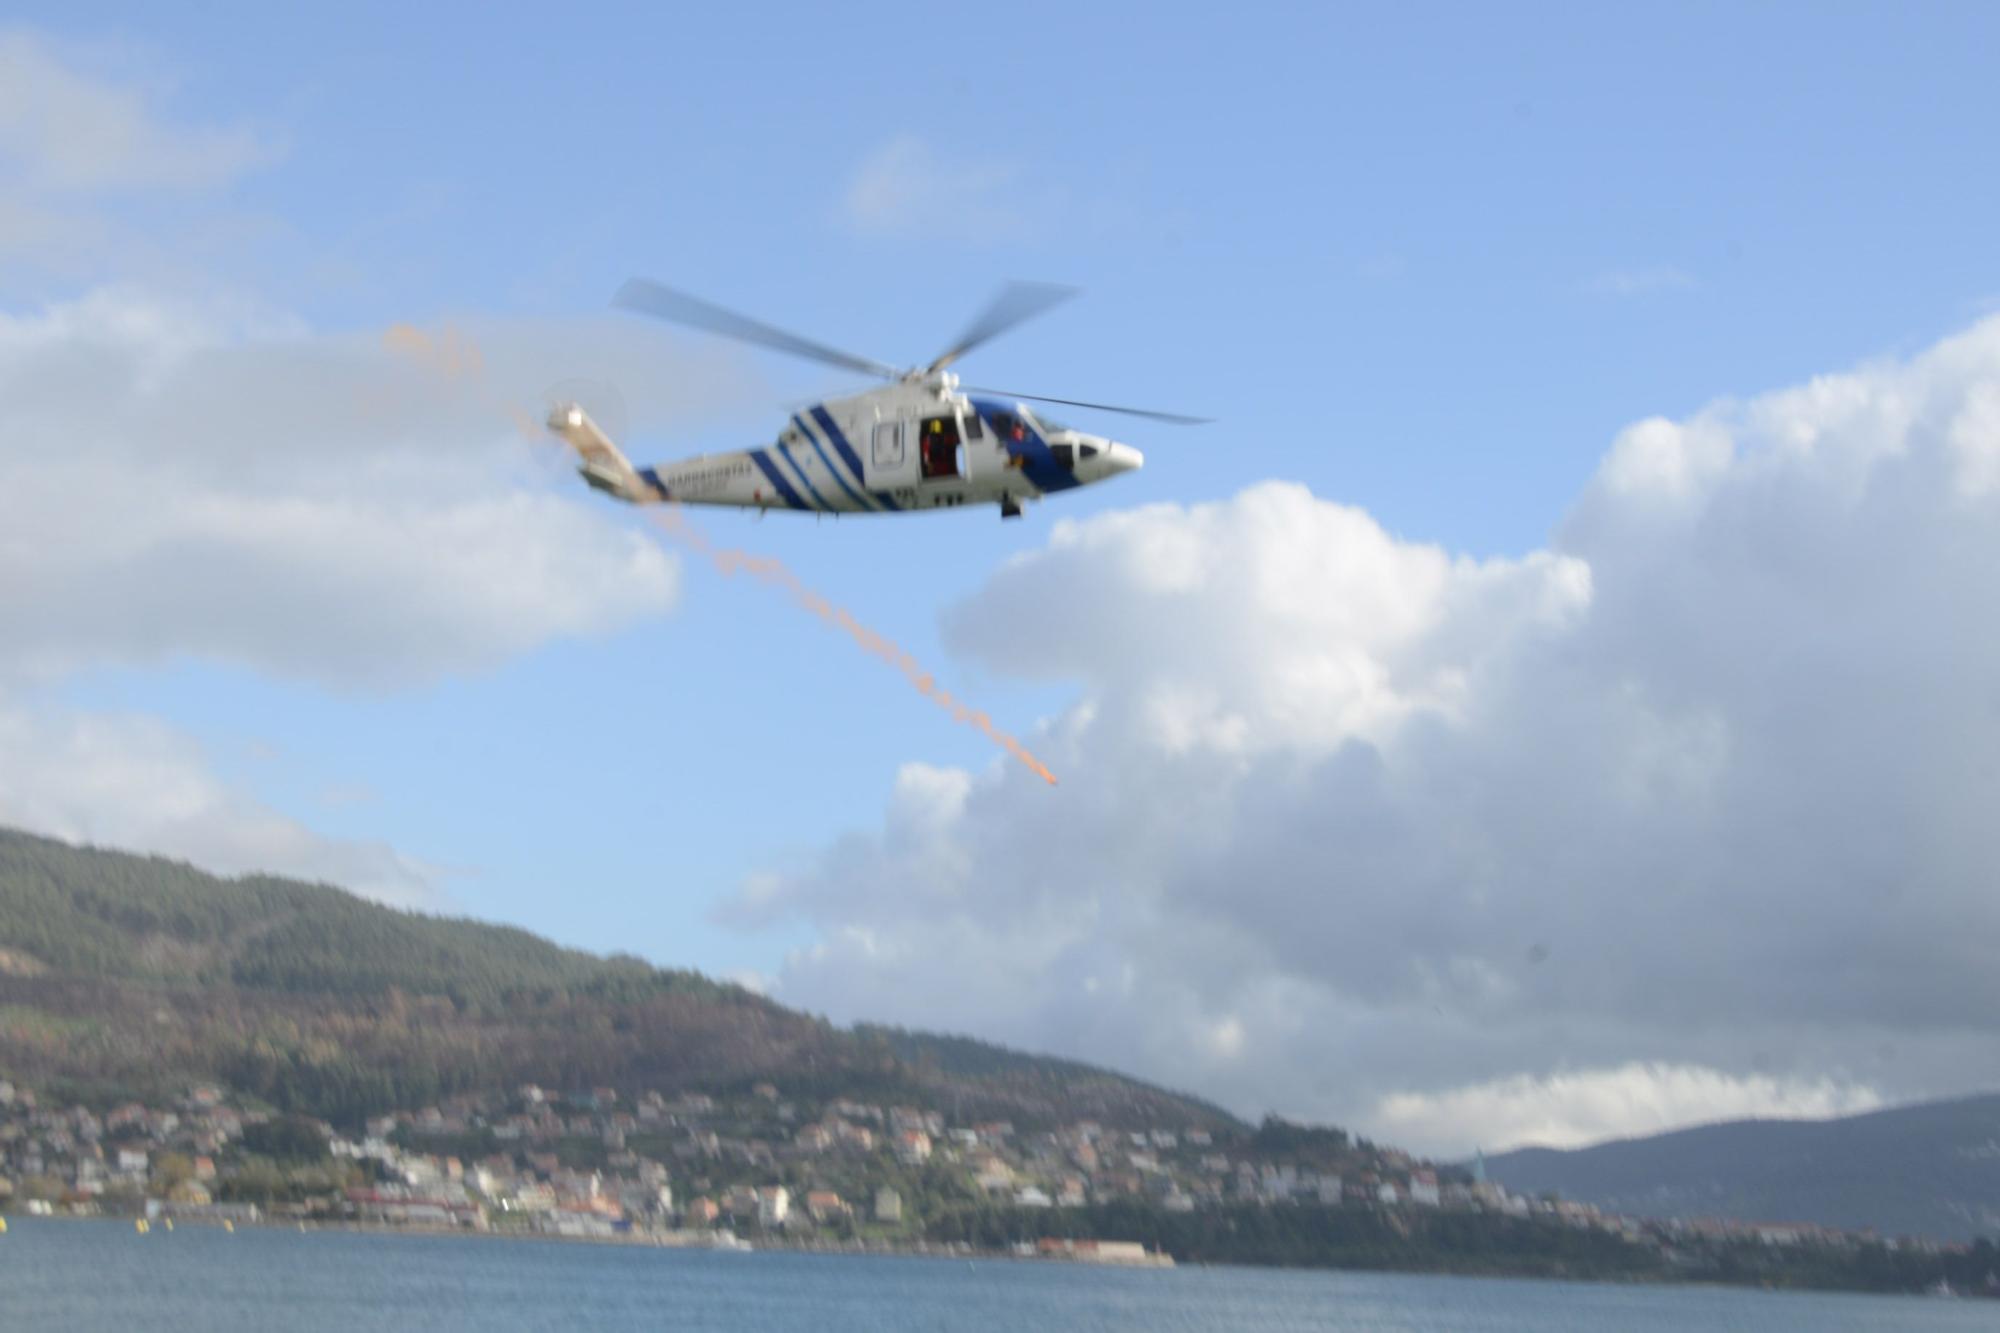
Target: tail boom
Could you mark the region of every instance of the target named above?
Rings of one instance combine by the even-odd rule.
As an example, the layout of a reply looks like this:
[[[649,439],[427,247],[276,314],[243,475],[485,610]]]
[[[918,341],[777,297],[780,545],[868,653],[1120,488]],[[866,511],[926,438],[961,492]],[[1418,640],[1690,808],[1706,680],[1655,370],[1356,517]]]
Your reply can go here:
[[[574,449],[580,460],[578,472],[592,488],[629,502],[640,503],[657,498],[656,493],[634,469],[622,453],[578,404],[557,405],[551,412],[547,424],[550,430]]]

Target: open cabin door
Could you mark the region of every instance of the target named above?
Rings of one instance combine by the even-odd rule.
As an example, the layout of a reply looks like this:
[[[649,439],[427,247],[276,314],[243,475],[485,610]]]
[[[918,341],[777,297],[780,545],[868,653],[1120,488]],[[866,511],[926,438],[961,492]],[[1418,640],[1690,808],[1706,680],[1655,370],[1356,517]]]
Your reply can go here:
[[[922,479],[927,482],[970,479],[966,444],[960,417],[954,413],[926,416],[918,420],[919,471]]]

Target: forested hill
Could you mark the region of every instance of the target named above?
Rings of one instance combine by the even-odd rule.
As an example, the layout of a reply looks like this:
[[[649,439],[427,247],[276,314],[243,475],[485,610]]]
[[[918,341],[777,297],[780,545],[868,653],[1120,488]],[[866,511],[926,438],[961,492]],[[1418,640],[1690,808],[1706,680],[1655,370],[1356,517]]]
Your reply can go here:
[[[277,1106],[349,1123],[368,1113],[423,1106],[454,1093],[509,1089],[528,1081],[563,1090],[596,1087],[724,1092],[767,1081],[794,1095],[946,1102],[1031,1124],[1093,1117],[1111,1124],[1235,1127],[1217,1108],[1098,1069],[925,1034],[843,1029],[693,972],[656,969],[640,959],[570,951],[519,929],[395,910],[333,888],[260,875],[225,880],[173,861],[87,848],[0,828],[0,1075],[94,1099],[164,1100],[198,1078],[218,1081]]]
[[[1912,1105],[1827,1121],[1748,1120],[1716,1124],[1570,1151],[1528,1148],[1487,1159],[1489,1176],[1511,1189],[1532,1194],[1548,1190],[1625,1214],[1658,1217],[1719,1217],[1758,1222],[1811,1222],[1835,1227],[1963,1240],[2000,1231],[2000,1094]]]

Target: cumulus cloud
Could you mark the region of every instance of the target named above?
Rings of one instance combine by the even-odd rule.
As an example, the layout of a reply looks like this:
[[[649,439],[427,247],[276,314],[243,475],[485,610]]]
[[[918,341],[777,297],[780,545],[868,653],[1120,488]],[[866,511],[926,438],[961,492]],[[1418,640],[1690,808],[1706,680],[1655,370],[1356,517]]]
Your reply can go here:
[[[580,494],[546,484],[559,460],[534,430],[509,423],[509,405],[529,411],[565,365],[631,375],[651,419],[724,400],[733,380],[710,365],[664,365],[637,336],[605,322],[551,327],[489,326],[461,336],[464,353],[451,364],[423,364],[372,333],[318,336],[292,319],[247,307],[173,305],[130,292],[103,291],[25,316],[0,315],[0,571],[0,674],[45,678],[87,665],[154,663],[182,658],[218,661],[343,688],[393,685],[490,665],[555,637],[602,633],[670,606],[678,583],[674,560],[637,532],[611,523]]]
[[[171,856],[222,874],[275,873],[335,884],[399,906],[437,908],[443,905],[443,869],[399,852],[382,842],[327,837],[233,790],[216,776],[196,741],[157,720],[141,716],[82,714],[0,699],[0,824],[31,829],[63,839]]]
[[[776,978],[779,996],[830,1013],[950,1026],[1124,1066],[1246,1109],[1326,1117],[1442,1152],[1542,1133],[1573,1138],[1756,1110],[1834,1111],[1994,1083],[2000,910],[1990,871],[2000,858],[2000,620],[1991,613],[2000,539],[2000,320],[1989,320],[1907,362],[1874,365],[1622,433],[1545,551],[1481,562],[1391,536],[1360,511],[1275,483],[1209,505],[1161,506],[1055,525],[1046,547],[1006,565],[947,619],[952,646],[997,672],[1078,683],[1079,697],[1030,742],[1065,779],[1054,793],[1011,772],[905,771],[880,829],[841,839],[802,871],[762,876],[724,912],[748,928],[804,923],[815,935]]]
[[[579,371],[624,385],[648,425],[683,425],[741,390],[736,361],[665,359],[647,334],[606,320],[483,325],[387,340],[380,329],[327,333],[245,297],[165,298],[158,291],[215,291],[173,239],[241,232],[225,203],[229,185],[281,156],[280,139],[264,130],[176,115],[160,72],[141,52],[60,44],[20,29],[0,29],[0,279],[41,293],[88,274],[96,287],[47,304],[0,306],[0,820],[56,834],[177,855],[223,871],[267,869],[332,880],[401,903],[432,901],[438,870],[384,845],[322,836],[224,783],[191,738],[152,718],[83,714],[51,705],[52,685],[83,669],[202,660],[343,690],[390,688],[488,667],[559,637],[602,634],[669,608],[678,587],[674,560],[571,487],[567,467],[525,416],[538,410],[544,386]],[[141,286],[105,284],[104,273],[169,272]]]
[[[1746,1118],[1822,1119],[1879,1109],[1882,1100],[1870,1090],[1853,1088],[1827,1079],[1776,1078],[1764,1075],[1733,1076],[1697,1066],[1633,1062],[1611,1069],[1540,1076],[1519,1075],[1435,1094],[1406,1093],[1385,1097],[1375,1118],[1381,1132],[1395,1142],[1452,1143],[1476,1125],[1499,1143],[1573,1147],[1624,1136],[1644,1135],[1705,1121]]]
[[[674,558],[568,486],[567,463],[547,440],[508,421],[508,408],[536,409],[540,388],[579,364],[628,382],[647,421],[672,420],[727,400],[737,382],[726,365],[664,363],[644,338],[604,321],[536,327],[497,325],[429,336],[321,335],[284,314],[232,303],[178,304],[108,289],[28,314],[0,314],[0,821],[74,839],[173,855],[225,873],[272,871],[332,882],[402,905],[439,905],[440,869],[379,842],[323,836],[224,782],[192,738],[153,718],[76,712],[51,705],[48,686],[81,669],[201,660],[343,690],[390,688],[490,666],[559,637],[605,633],[671,607],[679,578]]]

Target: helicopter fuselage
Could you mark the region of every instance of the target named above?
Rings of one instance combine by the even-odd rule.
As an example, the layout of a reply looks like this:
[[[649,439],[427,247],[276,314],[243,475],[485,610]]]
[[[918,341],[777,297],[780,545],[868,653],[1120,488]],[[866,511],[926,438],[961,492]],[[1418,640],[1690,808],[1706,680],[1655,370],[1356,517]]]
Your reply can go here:
[[[1018,402],[957,393],[955,376],[934,372],[796,411],[771,445],[634,469],[577,406],[558,406],[549,425],[580,452],[583,477],[596,488],[635,503],[673,503],[834,514],[904,513],[996,503],[1005,517],[1018,516],[1022,503],[1138,469],[1144,457],[1133,447],[1058,425]]]

